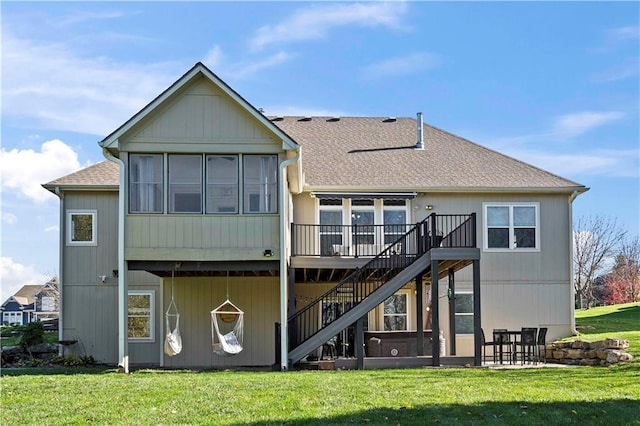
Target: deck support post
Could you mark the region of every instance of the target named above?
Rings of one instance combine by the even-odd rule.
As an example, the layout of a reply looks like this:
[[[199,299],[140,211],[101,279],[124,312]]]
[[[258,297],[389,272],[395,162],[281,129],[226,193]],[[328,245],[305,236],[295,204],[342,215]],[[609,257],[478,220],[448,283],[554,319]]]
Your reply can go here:
[[[481,366],[482,362],[481,319],[481,299],[480,276],[480,261],[477,259],[472,261],[473,273],[473,292],[474,314],[474,366]]]
[[[424,300],[423,293],[423,275],[419,274],[416,278],[415,282],[416,284],[416,307],[417,313],[416,317],[417,325],[417,338],[416,342],[417,356],[424,356]]]
[[[449,310],[449,326],[450,334],[449,332],[450,348],[450,355],[456,355],[456,341],[455,318],[456,307],[455,284],[455,277],[453,268],[448,268],[448,286]]]
[[[438,277],[439,275],[438,260],[431,260],[431,278],[432,284],[431,299],[432,331],[432,354],[433,366],[440,366],[440,349],[439,334],[440,330],[439,321],[439,295]]]
[[[356,323],[355,346],[355,353],[357,360],[357,370],[364,370],[364,318],[360,318]]]

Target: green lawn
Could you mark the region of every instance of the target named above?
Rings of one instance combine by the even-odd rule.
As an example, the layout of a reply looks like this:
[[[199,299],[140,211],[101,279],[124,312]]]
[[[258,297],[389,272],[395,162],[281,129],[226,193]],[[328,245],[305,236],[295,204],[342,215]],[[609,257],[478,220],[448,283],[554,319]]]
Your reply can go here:
[[[119,374],[110,369],[5,370],[0,381],[2,387],[0,423],[5,424],[211,424],[219,425],[248,424],[262,425],[273,424],[344,424],[419,425],[436,423],[453,424],[640,424],[640,369],[639,356],[640,326],[640,307],[636,304],[578,312],[578,324],[595,327],[584,331],[584,340],[591,340],[614,335],[632,340],[631,352],[637,357],[632,364],[612,367],[579,367],[501,370],[482,368],[437,368],[371,371],[261,372],[204,372],[141,370],[129,375]]]

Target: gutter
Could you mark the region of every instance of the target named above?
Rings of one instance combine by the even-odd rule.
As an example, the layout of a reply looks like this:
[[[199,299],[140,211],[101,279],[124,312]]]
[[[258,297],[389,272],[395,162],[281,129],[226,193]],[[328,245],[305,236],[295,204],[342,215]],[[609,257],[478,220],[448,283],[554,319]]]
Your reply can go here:
[[[280,167],[279,174],[281,191],[279,210],[281,218],[280,229],[280,325],[280,340],[281,346],[280,350],[281,356],[281,371],[288,371],[288,326],[287,322],[288,318],[288,276],[287,261],[288,257],[287,246],[287,227],[284,219],[289,216],[284,214],[287,210],[285,195],[287,187],[285,179],[285,173],[286,167],[299,161],[300,157],[300,147],[298,147],[294,158],[282,161],[279,166]]]
[[[118,318],[118,340],[119,366],[123,369],[125,373],[129,373],[127,329],[127,300],[128,296],[127,279],[127,270],[124,252],[125,230],[125,194],[126,190],[125,181],[125,169],[123,161],[110,153],[107,148],[103,148],[103,154],[107,159],[116,163],[119,165],[119,186],[118,195],[119,199],[118,216]]]
[[[64,340],[63,329],[64,331],[63,322],[64,319],[62,313],[65,311],[62,309],[63,301],[63,272],[64,260],[63,260],[66,236],[66,230],[65,223],[66,225],[64,210],[64,194],[60,191],[60,187],[56,186],[53,191],[60,199],[60,205],[59,220],[60,226],[59,253],[58,289],[58,313],[59,311],[58,320],[58,340]],[[64,355],[64,347],[59,344],[58,355]]]

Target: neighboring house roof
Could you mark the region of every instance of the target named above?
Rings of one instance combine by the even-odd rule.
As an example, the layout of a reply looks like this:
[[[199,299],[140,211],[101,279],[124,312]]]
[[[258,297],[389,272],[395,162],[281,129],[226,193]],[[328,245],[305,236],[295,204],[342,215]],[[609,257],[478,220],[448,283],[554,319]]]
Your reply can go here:
[[[306,190],[334,189],[373,190],[462,191],[505,190],[532,191],[587,191],[584,186],[507,156],[432,126],[424,124],[423,129],[424,150],[414,149],[417,142],[417,120],[412,118],[356,117],[279,117],[271,119],[301,145]]]
[[[113,162],[106,160],[78,171],[51,181],[42,186],[54,193],[56,187],[67,189],[82,189],[89,186],[92,190],[100,188],[107,190],[110,189],[117,190],[119,183],[119,165]]]
[[[49,282],[43,284],[25,285],[19,289],[16,293],[8,298],[1,306],[3,307],[12,301],[16,302],[23,306],[33,305],[38,296],[44,291],[51,290],[52,288],[52,284],[57,284],[57,277],[53,277]]]

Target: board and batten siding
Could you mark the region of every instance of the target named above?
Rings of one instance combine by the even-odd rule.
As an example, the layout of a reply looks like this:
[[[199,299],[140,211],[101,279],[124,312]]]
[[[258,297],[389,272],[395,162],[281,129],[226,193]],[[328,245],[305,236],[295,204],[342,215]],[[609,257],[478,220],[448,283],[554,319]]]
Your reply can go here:
[[[266,126],[258,121],[223,92],[205,78],[200,77],[184,87],[163,105],[153,112],[120,138],[120,150],[132,152],[229,153],[245,152],[276,153],[282,151],[281,143]]]
[[[244,312],[244,332],[243,351],[236,355],[229,357],[220,356],[212,352],[212,327],[210,311],[216,308],[227,299],[227,277],[175,277],[174,282],[174,299],[180,313],[180,330],[183,346],[181,353],[172,357],[163,354],[164,366],[177,368],[190,367],[219,368],[239,366],[271,366],[275,361],[275,323],[279,321],[279,277],[229,277],[228,282],[228,294],[230,301]],[[164,323],[164,312],[167,308],[171,299],[171,278],[164,278],[163,283],[163,307],[160,317]]]
[[[279,240],[280,224],[279,226],[280,215],[231,215],[227,216],[209,215],[127,215],[127,231],[125,241],[125,255],[128,260],[190,260],[194,261],[233,260],[264,260],[264,250],[271,250],[275,258],[279,257],[280,247]]]

